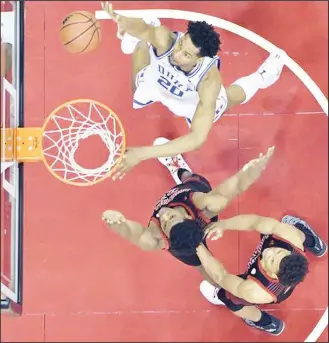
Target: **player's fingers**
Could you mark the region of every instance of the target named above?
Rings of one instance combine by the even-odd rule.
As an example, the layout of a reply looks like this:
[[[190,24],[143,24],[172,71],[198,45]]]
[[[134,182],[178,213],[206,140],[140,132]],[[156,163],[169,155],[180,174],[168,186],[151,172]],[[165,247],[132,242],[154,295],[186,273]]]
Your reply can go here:
[[[221,230],[217,230],[215,234],[214,235],[211,240],[217,240],[223,236],[223,232]]]
[[[119,15],[113,10],[113,6],[112,3],[109,3],[109,10],[110,14],[115,22],[118,23]]]
[[[217,231],[212,237],[211,240],[217,240],[221,237],[220,236]]]
[[[122,180],[126,174],[127,173],[124,173],[120,175],[119,179]]]
[[[216,223],[212,223],[208,224],[205,230],[205,233],[209,233],[213,231],[214,228]]]
[[[209,239],[211,239],[211,238],[215,233],[215,229],[211,227],[211,228],[208,229],[207,236],[205,236]]]
[[[106,1],[102,2],[101,1],[101,6],[104,11],[109,12],[109,3]]]
[[[206,236],[206,238],[212,240],[213,232],[211,231],[212,232],[208,232]]]
[[[274,146],[273,146],[269,148],[269,154],[270,156],[273,155],[275,148]]]
[[[126,166],[125,161],[121,161],[121,162],[118,166],[118,167],[112,177],[113,180],[115,180],[119,178],[120,178],[121,175],[124,174],[127,167]]]

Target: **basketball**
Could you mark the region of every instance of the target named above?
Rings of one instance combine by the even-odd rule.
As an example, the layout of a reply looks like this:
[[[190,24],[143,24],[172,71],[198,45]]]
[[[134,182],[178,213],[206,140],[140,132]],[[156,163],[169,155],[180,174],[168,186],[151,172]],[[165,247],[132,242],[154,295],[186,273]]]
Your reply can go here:
[[[69,53],[77,54],[89,52],[95,49],[98,45],[100,41],[101,37],[100,23],[96,19],[92,13],[85,11],[76,11],[69,14],[63,19],[61,28],[60,29],[60,39],[63,46]]]

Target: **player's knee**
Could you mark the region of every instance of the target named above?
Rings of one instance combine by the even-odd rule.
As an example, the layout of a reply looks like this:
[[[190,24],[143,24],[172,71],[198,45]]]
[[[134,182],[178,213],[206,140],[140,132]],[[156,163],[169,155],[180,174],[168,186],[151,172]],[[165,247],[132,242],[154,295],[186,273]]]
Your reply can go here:
[[[236,106],[245,102],[246,98],[246,93],[245,93],[243,88],[235,83],[227,88],[227,96],[228,104],[226,110],[226,111]]]

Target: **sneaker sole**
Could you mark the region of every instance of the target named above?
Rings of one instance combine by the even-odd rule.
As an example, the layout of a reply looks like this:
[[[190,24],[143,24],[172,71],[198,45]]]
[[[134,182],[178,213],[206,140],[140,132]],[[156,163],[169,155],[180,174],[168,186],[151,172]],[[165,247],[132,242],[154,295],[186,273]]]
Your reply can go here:
[[[281,331],[277,333],[273,333],[269,332],[270,334],[274,336],[278,336],[282,334],[284,332],[285,328],[285,324],[283,321],[283,325]]]

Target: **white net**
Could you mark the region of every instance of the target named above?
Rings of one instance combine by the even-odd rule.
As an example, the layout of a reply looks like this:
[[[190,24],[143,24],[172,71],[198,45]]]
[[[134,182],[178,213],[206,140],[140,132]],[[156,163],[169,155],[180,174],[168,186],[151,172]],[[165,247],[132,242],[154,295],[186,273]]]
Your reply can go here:
[[[118,162],[124,149],[124,135],[123,128],[119,120],[110,110],[100,103],[91,101],[81,101],[68,103],[53,114],[47,122],[44,129],[42,146],[45,162],[51,171],[58,177],[67,183],[78,185],[89,185],[94,184],[109,176],[111,171]],[[77,153],[82,142],[96,136],[106,147],[107,156],[103,157],[104,162],[100,165],[96,167],[86,167],[77,162]],[[93,145],[91,144],[83,156],[83,165],[87,165],[100,154],[99,145]]]

